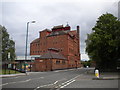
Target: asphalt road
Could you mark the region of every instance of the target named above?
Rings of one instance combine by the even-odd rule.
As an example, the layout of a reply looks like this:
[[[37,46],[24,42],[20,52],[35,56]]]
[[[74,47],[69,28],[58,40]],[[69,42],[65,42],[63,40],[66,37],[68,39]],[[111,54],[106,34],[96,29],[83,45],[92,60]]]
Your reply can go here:
[[[33,90],[37,90],[41,88],[49,88],[51,90],[51,89],[55,89],[59,90],[63,88],[118,88],[118,80],[92,80],[92,78],[96,77],[92,73],[95,70],[91,68],[88,69],[84,68],[83,69],[79,68],[80,69],[74,69],[60,70],[44,72],[33,72],[29,73],[29,75],[13,77],[5,78],[2,79],[2,84],[0,86],[2,86],[3,90],[5,88],[32,88]],[[88,71],[90,72],[92,72],[88,74]]]

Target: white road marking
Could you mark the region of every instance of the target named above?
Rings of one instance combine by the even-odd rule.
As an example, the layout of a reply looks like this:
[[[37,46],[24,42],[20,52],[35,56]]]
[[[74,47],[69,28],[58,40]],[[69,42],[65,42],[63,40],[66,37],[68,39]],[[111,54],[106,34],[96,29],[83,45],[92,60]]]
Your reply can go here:
[[[74,79],[71,79],[61,84],[63,85],[67,83],[68,83]],[[60,84],[60,86],[61,86],[61,85]]]
[[[70,70],[59,70],[57,71],[53,71],[55,72],[59,72],[68,71]]]
[[[27,82],[31,80],[32,79],[29,79],[24,81],[20,81],[17,83],[22,82]]]
[[[65,88],[63,87],[67,86],[75,81],[76,78],[80,76],[80,75],[77,76],[67,81],[56,87],[54,88],[59,88],[57,90],[59,90],[60,87],[61,88]]]
[[[56,81],[52,84],[50,84],[39,86],[33,90],[36,90],[43,87],[54,85],[58,83],[58,81]]]
[[[60,72],[58,71],[53,71],[56,72]]]
[[[37,78],[33,78],[32,80],[37,79],[43,79],[45,77],[41,77]]]
[[[13,82],[7,83],[0,85],[1,86],[9,84],[19,83],[23,82],[27,82],[31,80],[32,79],[30,79],[23,81]]]
[[[47,85],[39,86],[41,87],[50,86],[55,84],[49,84]]]
[[[9,83],[4,83],[6,84],[1,84],[0,86],[7,85]]]
[[[57,81],[55,82],[53,83],[56,84],[59,82]]]
[[[68,69],[71,70],[76,70],[74,69]]]
[[[77,69],[66,69],[68,70],[63,70],[53,71],[56,72],[61,72],[66,71],[75,70]]]
[[[1,86],[5,85],[10,84],[18,83],[27,82],[31,80],[38,79],[43,79],[45,77],[40,77],[38,78],[30,79],[22,81],[14,82],[7,83],[3,84],[0,85]],[[17,77],[16,77],[14,78],[19,78]]]
[[[65,82],[60,85],[59,85],[54,88],[64,88],[66,86],[67,86],[75,81],[76,78],[80,76],[80,75],[77,76]],[[53,82],[55,83],[44,85],[38,86],[38,87],[33,90],[38,90],[36,89],[40,88],[53,85],[57,84],[59,81],[61,81],[63,80],[59,80],[57,81]],[[64,80],[65,79],[64,77],[63,81]],[[58,90],[59,90],[60,89],[58,89]]]
[[[74,82],[76,80],[73,80],[64,85],[59,88],[63,88]]]
[[[45,77],[40,77],[42,79]]]

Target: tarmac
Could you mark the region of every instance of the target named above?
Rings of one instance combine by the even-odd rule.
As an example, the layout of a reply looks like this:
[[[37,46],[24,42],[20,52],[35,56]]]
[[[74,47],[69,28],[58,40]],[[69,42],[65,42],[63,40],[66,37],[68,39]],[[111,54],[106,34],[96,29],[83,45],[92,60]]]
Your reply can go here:
[[[93,72],[86,72],[85,74],[90,76],[93,80],[120,80],[120,73],[116,72],[105,72],[99,73],[99,78],[96,77]],[[37,73],[44,73],[42,72],[27,72],[27,73],[13,74],[0,75],[0,78],[15,77],[18,76],[23,76]]]

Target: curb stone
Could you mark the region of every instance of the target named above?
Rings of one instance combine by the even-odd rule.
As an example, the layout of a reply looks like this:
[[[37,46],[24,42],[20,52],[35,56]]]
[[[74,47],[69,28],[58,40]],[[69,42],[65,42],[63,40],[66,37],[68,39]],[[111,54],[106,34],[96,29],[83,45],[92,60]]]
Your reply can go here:
[[[10,77],[21,76],[28,75],[24,73],[20,73],[22,74],[10,74],[4,75],[0,75],[0,78],[5,78]]]
[[[94,80],[119,80],[120,78],[118,77],[103,77],[99,78],[91,78]]]

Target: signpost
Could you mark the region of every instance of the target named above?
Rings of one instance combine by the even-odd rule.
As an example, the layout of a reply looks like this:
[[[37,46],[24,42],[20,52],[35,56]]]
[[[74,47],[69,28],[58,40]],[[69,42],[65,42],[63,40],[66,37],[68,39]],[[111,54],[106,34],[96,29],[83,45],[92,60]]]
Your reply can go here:
[[[10,52],[8,52],[8,59],[10,59]]]

